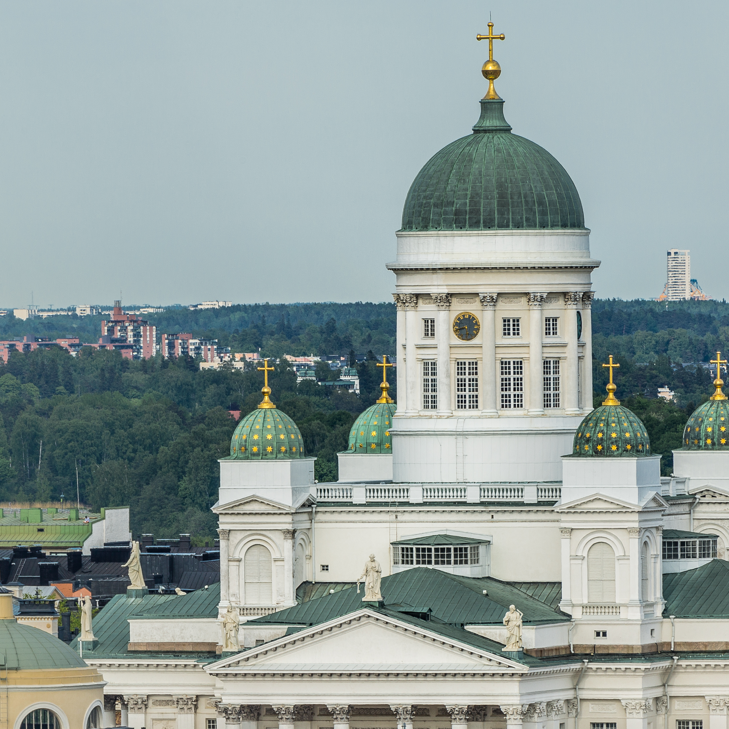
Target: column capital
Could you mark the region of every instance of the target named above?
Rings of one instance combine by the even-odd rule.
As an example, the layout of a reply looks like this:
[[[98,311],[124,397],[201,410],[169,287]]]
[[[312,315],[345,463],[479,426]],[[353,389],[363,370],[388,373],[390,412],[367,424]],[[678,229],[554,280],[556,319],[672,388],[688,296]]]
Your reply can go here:
[[[241,719],[241,706],[232,704],[218,703],[216,709],[218,714],[224,718],[226,722],[233,723],[237,722],[240,723]]]
[[[396,716],[398,722],[411,723],[415,711],[415,707],[411,705],[391,705],[390,708]]]
[[[578,711],[578,703],[576,699],[570,699],[565,702],[566,706],[567,713],[569,718],[576,718]]]
[[[570,308],[577,308],[581,304],[582,300],[583,292],[569,292],[564,294],[565,305]]]
[[[663,714],[667,712],[668,708],[668,697],[664,695],[657,698],[656,701],[656,714]]]
[[[554,700],[546,703],[546,712],[549,717],[555,718],[564,714],[565,712],[565,700]]]
[[[706,696],[705,698],[709,708],[710,714],[717,715],[727,715],[727,710],[729,706],[729,697],[711,696]]]
[[[527,302],[530,307],[541,307],[545,301],[547,297],[547,293],[529,293],[527,298]]]
[[[480,293],[479,296],[480,302],[483,308],[495,308],[497,302],[498,294],[494,293]]]
[[[652,711],[652,699],[646,699],[642,700],[620,700],[625,709],[626,715],[630,718],[642,718]]]
[[[296,530],[294,529],[283,529],[282,532],[284,540],[293,540],[294,536],[295,536]]]
[[[132,713],[141,713],[145,711],[147,706],[148,698],[147,696],[134,694],[136,695],[125,695],[123,699],[127,706],[128,711]]]
[[[451,295],[446,293],[438,293],[434,294],[430,294],[433,300],[439,310],[448,310],[451,305]]]
[[[446,710],[450,716],[453,724],[466,724],[468,720],[468,711],[469,707],[466,705],[447,705]]]
[[[332,715],[335,723],[348,723],[349,721],[351,710],[351,706],[347,705],[327,705],[327,709]]]
[[[528,705],[528,709],[526,715],[527,721],[535,721],[545,716],[547,711],[547,706],[546,702],[536,702]]]
[[[636,527],[632,527],[627,529],[628,534],[630,538],[636,538],[640,537],[641,531],[641,529]]]
[[[295,719],[295,705],[283,705],[281,706],[272,706],[273,710],[276,714],[280,723],[293,723]]]
[[[529,704],[518,704],[514,705],[501,705],[500,708],[507,720],[507,724],[521,724],[529,708]]]
[[[590,291],[582,293],[582,301],[583,307],[588,309],[591,308],[592,303],[594,298],[594,292]]]
[[[417,308],[418,298],[416,294],[392,294],[398,309],[412,310]]]
[[[179,713],[182,714],[194,714],[197,701],[197,696],[191,695],[184,695],[180,696],[173,696]]]
[[[563,538],[570,537],[572,532],[572,528],[561,527],[560,529],[560,533]]]
[[[218,532],[220,540],[224,541],[228,541],[229,540],[230,530],[228,529],[217,529]]]

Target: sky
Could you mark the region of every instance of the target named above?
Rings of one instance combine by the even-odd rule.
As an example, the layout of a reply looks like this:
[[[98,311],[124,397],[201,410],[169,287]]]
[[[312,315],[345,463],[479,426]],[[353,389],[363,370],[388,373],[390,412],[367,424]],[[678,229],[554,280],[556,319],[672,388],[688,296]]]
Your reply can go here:
[[[389,301],[395,278],[384,266],[395,256],[395,237],[408,188],[421,167],[444,145],[471,132],[486,85],[479,71],[489,49],[474,36],[486,32],[489,15],[507,39],[494,45],[503,73],[496,85],[513,131],[545,147],[564,165],[580,191],[594,257],[603,261],[593,278],[598,297],[656,298],[664,286],[667,248],[690,248],[693,275],[712,298],[727,297],[725,213],[729,204],[725,30],[729,23],[729,2],[679,3],[675,1],[493,0],[489,3],[466,0],[267,0],[0,0],[0,307],[107,304],[121,295],[126,303],[164,305],[219,299],[239,303],[317,301]]]

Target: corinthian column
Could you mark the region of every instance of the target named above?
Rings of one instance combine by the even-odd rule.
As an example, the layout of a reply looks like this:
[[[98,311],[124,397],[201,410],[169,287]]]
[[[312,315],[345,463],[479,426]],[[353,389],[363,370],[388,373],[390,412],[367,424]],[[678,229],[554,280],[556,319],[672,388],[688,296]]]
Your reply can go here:
[[[272,707],[278,718],[278,723],[279,729],[294,729],[295,711],[295,707],[291,704],[286,706],[274,706]]]
[[[506,718],[506,725],[507,729],[521,729],[524,718],[529,708],[529,704],[518,704],[514,705],[501,705],[500,707]]]
[[[390,707],[396,716],[398,729],[413,729],[413,724],[412,719],[414,711],[414,707],[411,705],[393,705]]]
[[[452,414],[450,368],[450,314],[451,296],[447,294],[432,294],[432,297],[438,308],[436,324],[437,352],[438,403],[438,414],[446,416]]]
[[[229,565],[228,561],[229,557],[229,535],[230,531],[226,529],[218,529],[219,539],[219,545],[220,553],[219,557],[220,573],[220,599],[222,605],[226,605],[229,601]]]
[[[351,706],[347,705],[327,705],[327,708],[333,716],[333,729],[349,729],[349,725]]]
[[[530,393],[528,409],[528,415],[544,415],[543,398],[543,326],[542,307],[547,295],[543,293],[529,293],[528,298],[528,303],[530,310],[530,330],[529,349],[530,371]]]
[[[497,416],[497,380],[498,374],[496,370],[495,327],[495,310],[497,299],[497,294],[479,294],[482,307],[482,360],[481,377],[483,384],[483,415],[493,417]]]
[[[401,295],[397,294],[393,294],[397,310],[396,333],[396,374],[397,392],[396,405],[398,411],[404,412],[408,409],[407,398],[405,355],[406,325],[406,311],[404,302]]]
[[[468,723],[468,706],[446,706],[446,709],[451,718],[451,729],[467,729]]]
[[[565,414],[576,414],[580,412],[578,393],[579,383],[578,379],[579,375],[577,317],[578,310],[582,300],[582,292],[571,292],[565,294],[566,319],[565,334],[567,344],[565,382]]]
[[[294,582],[293,570],[294,558],[293,550],[294,546],[293,540],[296,531],[292,529],[283,529],[284,547],[284,600],[287,605],[295,605],[293,582]]]
[[[182,696],[174,696],[178,711],[177,724],[177,729],[195,729],[195,710],[197,701],[197,697],[193,695],[186,695]]]
[[[710,712],[709,721],[709,729],[727,729],[728,723],[728,718],[729,697],[723,696],[705,696]]]
[[[143,729],[145,726],[145,713],[147,706],[147,697],[140,695],[128,695],[123,697],[127,706],[128,714],[128,721],[130,729]]]
[[[594,292],[585,292],[582,297],[582,338],[584,342],[583,372],[582,387],[582,401],[579,406],[584,410],[590,411],[593,407],[593,372],[592,349],[591,307],[594,296]]]
[[[415,347],[418,337],[417,308],[417,294],[398,294],[398,300],[404,309],[405,327],[405,374],[406,409],[408,413],[415,413],[421,408],[418,390],[419,380]],[[398,399],[401,393],[398,385]]]

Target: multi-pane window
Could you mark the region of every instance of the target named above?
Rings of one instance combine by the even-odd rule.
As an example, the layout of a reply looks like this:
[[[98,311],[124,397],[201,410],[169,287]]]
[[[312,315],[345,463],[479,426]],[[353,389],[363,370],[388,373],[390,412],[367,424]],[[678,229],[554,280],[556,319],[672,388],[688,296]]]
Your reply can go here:
[[[431,565],[433,561],[432,547],[415,547],[415,565]]]
[[[717,556],[717,539],[691,539],[689,540],[664,540],[662,547],[662,555],[664,560],[690,559],[715,559]]]
[[[520,318],[502,318],[502,337],[521,337]]]
[[[590,722],[590,729],[617,729],[617,722]]]
[[[453,565],[465,565],[469,564],[469,548],[464,546],[465,547],[453,547]]]
[[[456,405],[457,409],[478,409],[478,362],[474,360],[467,361],[456,361]]]
[[[426,360],[422,362],[423,370],[423,409],[437,409],[437,362],[434,360]]]
[[[396,565],[413,565],[414,553],[414,548],[411,546],[395,546],[393,554],[393,563]]]
[[[397,566],[427,565],[442,566],[480,565],[480,553],[478,545],[464,546],[415,546],[395,545],[393,549],[393,564]]]
[[[433,565],[451,565],[451,547],[433,547]]]
[[[61,729],[61,722],[55,713],[48,709],[36,709],[25,717],[20,725],[21,729]]]
[[[697,547],[696,540],[680,540],[680,559],[693,559],[697,558]]]
[[[545,317],[544,324],[545,322],[545,333],[544,331],[546,337],[554,337],[558,336],[558,317]]]
[[[423,338],[431,338],[435,337],[435,318],[423,318]]]
[[[523,408],[524,403],[523,394],[524,390],[523,375],[523,362],[520,360],[502,360],[500,364],[500,371],[501,375],[500,380],[501,408],[506,409],[518,409]]]
[[[664,539],[662,547],[662,558],[665,560],[674,560],[678,559],[679,551],[678,541],[665,541]]]
[[[681,720],[676,720],[676,729],[703,729],[703,720],[687,720],[683,719]]]
[[[703,559],[708,558],[712,559],[717,558],[717,540],[699,540],[698,544],[699,550],[699,558]]]
[[[558,359],[545,359],[543,362],[543,396],[544,408],[560,408],[560,363]]]
[[[206,729],[217,729],[217,719],[213,718],[207,718],[206,721]]]

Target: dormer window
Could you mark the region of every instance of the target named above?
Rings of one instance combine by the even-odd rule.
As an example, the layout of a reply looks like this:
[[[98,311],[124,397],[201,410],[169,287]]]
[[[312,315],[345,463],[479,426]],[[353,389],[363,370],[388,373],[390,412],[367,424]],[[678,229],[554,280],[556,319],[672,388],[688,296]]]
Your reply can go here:
[[[679,572],[699,567],[711,560],[717,558],[718,552],[717,545],[718,537],[714,535],[689,532],[678,530],[664,530],[662,544],[663,573]]]
[[[392,544],[393,552],[393,573],[416,567],[434,567],[450,573],[468,576],[487,576],[489,572],[489,554],[490,540],[486,538],[477,539],[469,537],[446,534],[440,534],[401,540]]]

